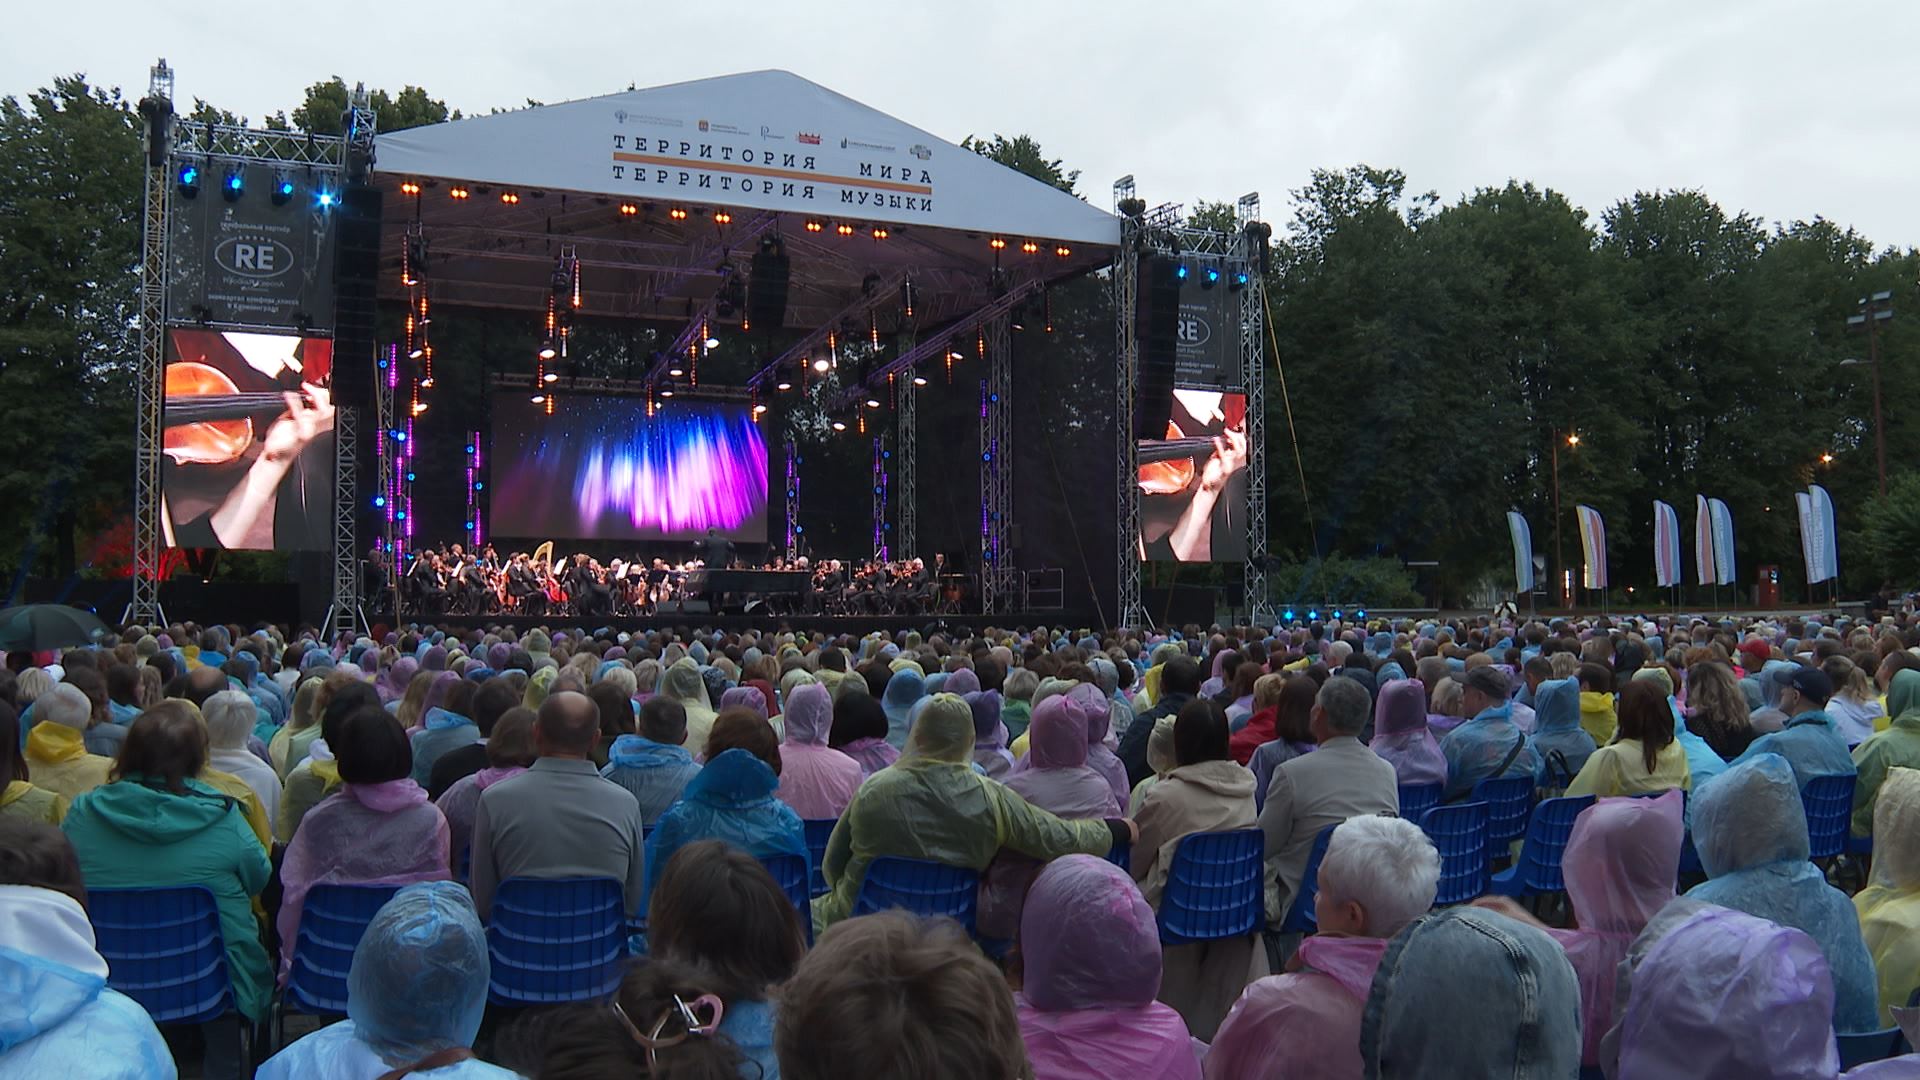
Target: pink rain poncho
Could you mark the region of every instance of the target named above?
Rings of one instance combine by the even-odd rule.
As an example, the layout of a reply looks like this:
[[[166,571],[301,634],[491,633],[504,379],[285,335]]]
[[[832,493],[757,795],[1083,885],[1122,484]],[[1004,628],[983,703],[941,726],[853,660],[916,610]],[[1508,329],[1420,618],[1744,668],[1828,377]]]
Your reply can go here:
[[[316,884],[398,884],[449,879],[450,835],[445,817],[428,800],[425,790],[407,778],[370,785],[347,784],[308,811],[287,848],[281,869],[283,897],[277,923],[283,946],[282,977],[289,968],[305,896]]]
[[[1304,970],[1258,979],[1247,987],[1220,1026],[1203,1063],[1206,1080],[1262,1080],[1269,1077],[1345,1078],[1363,1075],[1359,1043],[1362,1014],[1376,970],[1389,943],[1387,938],[1312,936],[1301,942],[1294,965]]]
[[[1068,695],[1046,699],[1034,712],[1029,731],[1028,767],[1004,782],[1030,803],[1064,818],[1099,818],[1124,816],[1124,803],[1117,799],[1108,780],[1089,765],[1088,723],[1085,710]],[[1104,720],[1107,710],[1100,708],[1100,715]]]
[[[1015,760],[1007,748],[1008,740],[1007,731],[1000,718],[1003,702],[999,692],[975,690],[962,695],[973,715],[975,727],[975,741],[973,760],[991,778],[1005,781],[1014,768]]]
[[[1597,1065],[1600,1039],[1613,1023],[1616,971],[1636,938],[1662,907],[1673,899],[1683,835],[1683,796],[1675,789],[1654,798],[1605,798],[1577,817],[1562,859],[1565,882],[1578,925],[1576,929],[1548,931],[1563,947],[1580,983],[1584,1065]]]
[[[1108,743],[1111,719],[1108,701],[1096,685],[1083,683],[1074,687],[1066,696],[1081,708],[1087,723],[1087,765],[1106,778],[1118,802],[1124,806],[1132,793],[1126,768],[1115,752],[1115,747]]]
[[[1393,765],[1401,786],[1444,784],[1447,778],[1447,764],[1437,740],[1429,729],[1424,684],[1411,680],[1394,680],[1381,688],[1375,710],[1375,732],[1370,747],[1383,759]]]
[[[795,687],[786,706],[784,740],[781,749],[782,770],[776,796],[803,819],[837,819],[851,802],[865,776],[860,764],[845,754],[828,746],[833,714],[831,693],[821,684],[808,684]]]
[[[1096,856],[1068,855],[1051,862],[1032,887],[1021,923],[1020,938],[1025,967],[1024,986],[1015,999],[1021,1033],[1037,1080],[1101,1077],[1150,1077],[1156,1080],[1198,1080],[1200,1072],[1188,1030],[1177,1012],[1156,1000],[1161,976],[1161,954],[1154,914],[1125,872]]]

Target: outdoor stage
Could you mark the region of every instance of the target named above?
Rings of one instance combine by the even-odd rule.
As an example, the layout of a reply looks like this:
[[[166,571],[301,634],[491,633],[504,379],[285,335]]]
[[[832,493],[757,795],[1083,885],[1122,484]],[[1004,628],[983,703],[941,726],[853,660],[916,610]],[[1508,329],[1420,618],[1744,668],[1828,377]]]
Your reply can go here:
[[[978,630],[990,626],[1018,629],[1024,627],[1069,625],[1075,627],[1092,625],[1085,617],[1058,611],[1018,612],[990,616],[971,614],[896,616],[787,616],[676,614],[610,617],[590,619],[574,616],[407,616],[405,621],[468,629],[509,628],[518,633],[537,627],[556,628],[581,627],[590,632],[605,628],[618,632],[683,629],[699,630],[780,632],[823,633],[829,636],[848,634],[859,636],[878,631],[891,635],[903,631],[919,631],[923,635],[942,630]],[[369,611],[370,622],[396,625],[391,612]]]

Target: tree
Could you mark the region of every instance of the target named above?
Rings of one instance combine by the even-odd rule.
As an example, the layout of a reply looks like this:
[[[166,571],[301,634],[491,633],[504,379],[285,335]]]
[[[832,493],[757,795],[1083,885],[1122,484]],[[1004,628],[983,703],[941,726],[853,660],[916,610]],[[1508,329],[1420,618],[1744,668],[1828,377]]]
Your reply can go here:
[[[1860,540],[1873,568],[1886,578],[1904,584],[1920,581],[1920,472],[1906,472],[1891,484],[1887,496],[1873,499],[1861,516]]]
[[[377,130],[382,132],[402,130],[462,118],[458,110],[449,110],[444,100],[431,98],[422,87],[408,85],[396,96],[377,89],[370,93],[368,99],[375,116]],[[337,77],[309,86],[302,104],[291,113],[292,124],[300,130],[321,134],[341,134],[344,130],[344,118],[351,102],[351,94],[342,78]]]
[[[1071,194],[1075,194],[1079,170],[1063,170],[1061,159],[1047,159],[1036,140],[1026,134],[1010,139],[996,133],[990,140],[968,135],[961,143],[962,147]]]
[[[94,88],[75,74],[27,97],[0,101],[0,368],[0,499],[20,516],[0,540],[0,551],[14,558],[39,552],[42,540],[55,540],[51,563],[62,577],[73,569],[75,529],[100,527],[128,505],[133,468],[132,403],[137,362],[136,297],[143,156],[139,123],[117,89]]]

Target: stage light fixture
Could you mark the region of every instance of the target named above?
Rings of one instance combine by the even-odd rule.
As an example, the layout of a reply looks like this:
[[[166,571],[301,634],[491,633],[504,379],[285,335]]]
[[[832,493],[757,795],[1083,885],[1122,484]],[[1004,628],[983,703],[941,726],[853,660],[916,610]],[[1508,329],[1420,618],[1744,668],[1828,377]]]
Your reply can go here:
[[[925,387],[929,382],[925,376],[916,374],[912,380],[913,385],[917,387]]]
[[[756,415],[765,413],[768,409],[768,406],[764,404],[755,404],[753,407],[753,411]]]
[[[537,405],[544,403],[546,399],[544,394],[535,394],[530,397],[530,402]]]
[[[776,383],[776,390],[784,392],[792,389],[792,384],[790,380],[783,378]]]
[[[1036,242],[1029,240],[1022,243],[1021,250],[1027,254],[1034,254],[1038,252],[1039,246]]]
[[[948,359],[957,361],[966,359],[965,354],[957,350],[950,350]]]
[[[541,360],[549,360],[554,359],[558,354],[552,339],[547,339],[537,353]]]
[[[1175,277],[1180,281],[1185,281],[1189,275],[1189,268],[1183,264],[1177,267],[1175,271]]]
[[[409,359],[420,359],[424,354],[424,348],[420,346],[416,346],[410,350],[408,355]]]
[[[464,186],[454,185],[449,190],[449,197],[456,200],[465,200],[469,198],[471,193],[469,189]]]
[[[420,184],[411,180],[401,182],[400,189],[402,194],[410,196],[417,196],[421,193],[422,189]]]
[[[989,240],[989,245],[992,250],[997,251],[1003,250],[1007,245],[1006,239],[999,237],[994,237]]]
[[[881,402],[877,397],[870,394],[865,400],[865,403],[868,408],[880,408]]]
[[[291,198],[295,191],[295,185],[291,177],[279,176],[275,181],[270,193],[271,202],[275,206],[285,205]]]
[[[418,402],[411,405],[411,410],[414,415],[420,415],[427,411],[429,406],[427,402]]]
[[[671,388],[667,388],[660,391],[660,397],[665,398],[672,398],[675,392]]]
[[[521,196],[516,192],[509,190],[501,192],[500,199],[503,204],[510,205],[518,204],[521,200]]]
[[[237,202],[244,193],[244,178],[240,170],[236,168],[228,171],[223,179],[222,190],[223,198],[229,202]]]
[[[837,234],[843,237],[853,236],[856,230],[851,224],[842,223],[837,225],[835,230]]]
[[[704,340],[704,347],[708,349],[718,348],[721,343],[718,338],[709,337]]]
[[[1290,607],[1289,609],[1284,610],[1282,616],[1283,621],[1290,623],[1294,621],[1295,617],[1295,613]]]
[[[808,219],[805,223],[805,231],[812,233],[820,233],[824,231],[825,225],[822,221],[815,219]]]
[[[1201,283],[1203,289],[1211,289],[1217,284],[1220,278],[1220,272],[1217,267],[1210,266],[1203,269]]]
[[[889,230],[883,227],[876,226],[871,229],[871,235],[873,239],[883,241],[889,238],[890,234]]]
[[[676,206],[669,209],[669,217],[673,220],[683,220],[687,219],[689,215],[689,211],[683,207]]]
[[[428,375],[422,377],[419,384],[422,389],[428,389],[432,388],[434,384],[434,380],[432,376]]]
[[[812,365],[815,372],[824,374],[830,369],[831,363],[829,359],[823,356],[815,359]]]
[[[639,212],[639,207],[633,203],[622,203],[619,208],[619,212],[624,216],[636,216]]]
[[[376,508],[383,508],[386,504],[385,496],[377,495],[372,498],[372,505]]]
[[[1054,252],[1055,255],[1062,258],[1069,257],[1072,253],[1071,247],[1060,245],[1055,247]]]
[[[718,224],[723,225],[730,224],[733,220],[731,213],[725,210],[716,210],[713,215],[713,220]]]
[[[177,175],[178,192],[184,197],[190,199],[194,198],[198,195],[200,173],[199,168],[193,163],[182,164]]]
[[[543,383],[550,384],[556,382],[559,376],[555,373],[550,371],[543,373],[542,378]]]
[[[668,369],[668,374],[670,377],[677,378],[684,376],[684,368],[677,365]]]
[[[333,191],[323,189],[316,193],[315,202],[320,209],[331,209],[339,199]]]
[[[1249,276],[1243,269],[1232,274],[1229,280],[1229,292],[1238,292],[1248,284]]]
[[[836,419],[831,424],[832,429],[836,432],[843,432],[848,428],[844,421]]]

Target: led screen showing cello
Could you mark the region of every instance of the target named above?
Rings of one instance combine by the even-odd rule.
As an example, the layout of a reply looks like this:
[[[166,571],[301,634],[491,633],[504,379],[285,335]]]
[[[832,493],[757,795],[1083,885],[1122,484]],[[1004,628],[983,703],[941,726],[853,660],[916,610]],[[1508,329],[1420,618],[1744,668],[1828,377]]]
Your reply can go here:
[[[1191,388],[1174,390],[1171,416],[1165,438],[1139,441],[1140,535],[1137,546],[1142,559],[1199,562],[1239,561],[1246,556],[1246,398],[1243,393]]]
[[[173,328],[168,335],[163,408],[162,521],[167,547],[243,550],[318,550],[330,547],[334,488],[334,410],[331,402],[332,342],[328,337]]]

